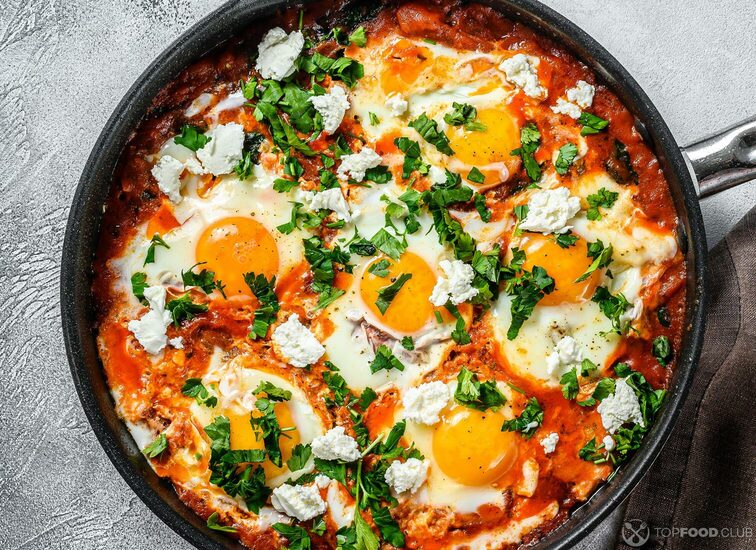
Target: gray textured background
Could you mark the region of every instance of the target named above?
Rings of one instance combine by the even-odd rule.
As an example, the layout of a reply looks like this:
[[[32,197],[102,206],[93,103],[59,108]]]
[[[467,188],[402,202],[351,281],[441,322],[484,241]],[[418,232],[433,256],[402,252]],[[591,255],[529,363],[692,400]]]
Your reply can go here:
[[[63,348],[59,317],[58,278],[63,230],[70,201],[86,157],[120,97],[154,57],[178,35],[220,3],[216,0],[0,0],[0,254],[0,369],[2,393],[0,400],[0,548],[123,548],[136,549],[189,547],[143,505],[116,473],[99,446],[83,414],[71,382]],[[633,1],[551,0],[547,2],[593,35],[627,67],[658,106],[679,142],[684,145],[754,113],[756,83],[756,3],[743,1],[637,0]],[[756,201],[756,182],[752,182],[702,202],[710,244],[716,242]]]

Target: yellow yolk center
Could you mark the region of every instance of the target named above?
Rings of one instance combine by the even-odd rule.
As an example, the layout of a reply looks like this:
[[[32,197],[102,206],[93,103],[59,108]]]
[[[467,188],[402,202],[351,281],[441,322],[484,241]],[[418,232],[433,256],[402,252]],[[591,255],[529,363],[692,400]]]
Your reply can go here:
[[[500,109],[479,109],[475,120],[485,125],[486,129],[482,131],[470,131],[461,126],[449,126],[447,133],[451,147],[455,152],[455,158],[469,166],[479,167],[494,163],[512,161],[511,151],[520,147],[519,129],[515,119],[504,107]],[[486,176],[486,182],[490,181],[487,173],[483,170]]]
[[[230,425],[230,450],[264,449],[264,443],[261,436],[257,440],[255,430],[250,423],[250,415],[257,417],[261,414],[256,410],[252,413],[240,414],[228,414]],[[292,449],[300,442],[299,431],[295,430],[285,431],[279,440],[282,456],[282,467],[278,467],[268,460],[263,463],[263,467],[267,479],[280,475],[286,471],[285,463],[292,456]],[[284,402],[275,404],[274,410],[279,424],[282,429],[295,427],[295,425],[289,406]]]
[[[202,267],[215,272],[215,277],[225,283],[227,295],[252,293],[244,281],[243,274],[250,272],[262,274],[269,278],[277,274],[279,263],[279,257],[276,242],[266,228],[254,219],[243,217],[228,217],[217,221],[207,227],[200,237],[196,249],[196,258],[198,262],[207,262]]]
[[[502,432],[501,427],[505,419],[501,412],[481,411],[459,406],[454,406],[442,413],[442,419],[435,429],[433,437],[433,453],[438,466],[447,476],[464,485],[477,486],[491,483],[501,477],[512,467],[518,456],[517,439],[513,432]]]
[[[578,239],[574,245],[565,249],[556,244],[554,236],[545,236],[537,234],[525,234],[520,243],[520,247],[526,252],[525,270],[531,270],[536,265],[543,267],[555,282],[555,288],[553,292],[545,296],[539,303],[543,305],[557,305],[567,302],[573,303],[588,300],[592,297],[600,281],[600,275],[597,270],[585,280],[578,283],[574,283],[587,269],[593,260],[587,256],[587,245],[584,239]]]
[[[434,272],[422,258],[411,252],[405,251],[398,261],[381,256],[372,261],[363,273],[360,285],[360,294],[365,304],[383,324],[401,333],[412,333],[423,327],[433,316],[434,306],[428,301],[436,282],[436,276]],[[412,274],[412,279],[407,280],[391,302],[383,314],[375,303],[379,296],[379,290],[391,285],[401,274]],[[380,277],[368,271],[369,267],[383,259],[387,259],[390,263],[387,277]]]

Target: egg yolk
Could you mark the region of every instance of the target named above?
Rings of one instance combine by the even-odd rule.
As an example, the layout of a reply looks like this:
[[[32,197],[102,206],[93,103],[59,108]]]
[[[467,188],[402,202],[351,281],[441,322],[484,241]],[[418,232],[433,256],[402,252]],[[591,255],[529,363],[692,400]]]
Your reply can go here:
[[[402,93],[412,86],[422,73],[431,63],[433,57],[431,51],[426,47],[417,45],[406,39],[401,39],[390,46],[385,53],[385,64],[380,76],[381,89],[387,94],[397,92]]]
[[[531,270],[536,265],[544,268],[555,281],[555,289],[538,303],[545,305],[558,305],[564,303],[573,303],[588,300],[592,297],[600,281],[600,273],[594,272],[585,280],[578,283],[574,282],[588,269],[593,260],[587,256],[587,245],[584,239],[578,239],[574,245],[567,248],[561,248],[555,241],[555,237],[536,234],[525,234],[520,242],[520,248],[524,250],[526,255],[524,269]]]
[[[464,485],[475,486],[489,484],[503,476],[513,465],[518,455],[517,439],[514,432],[502,432],[501,427],[505,420],[501,412],[481,411],[459,406],[454,406],[442,413],[442,417],[433,434],[433,452],[435,460],[439,467],[447,476]]]
[[[401,333],[412,333],[423,327],[433,316],[434,308],[429,299],[436,282],[436,274],[422,258],[411,252],[405,251],[398,261],[383,257],[378,257],[369,264],[363,273],[360,285],[361,296],[366,305],[383,324]],[[412,274],[411,279],[407,280],[393,299],[383,314],[375,303],[379,296],[379,291],[390,285],[402,274]],[[369,272],[369,267],[384,259],[390,262],[387,277],[381,277]]]
[[[451,147],[455,152],[455,158],[468,165],[478,167],[488,164],[512,160],[511,151],[518,148],[520,144],[519,127],[512,115],[503,107],[499,109],[478,109],[476,120],[487,127],[482,131],[470,131],[461,126],[449,126],[447,133]]]
[[[251,413],[241,414],[228,414],[230,425],[230,450],[264,449],[264,443],[261,436],[257,439],[255,430],[250,423],[250,416],[260,416],[260,412],[256,410]],[[269,459],[263,463],[263,468],[268,479],[280,475],[286,471],[285,463],[291,457],[293,448],[300,442],[299,432],[295,429],[283,433],[279,440],[282,456],[282,467],[275,466]],[[276,404],[274,410],[281,429],[296,427],[289,406],[282,402]]]
[[[243,275],[249,272],[264,274],[268,279],[277,274],[279,265],[279,256],[276,242],[266,228],[254,219],[246,217],[228,217],[217,221],[207,227],[199,238],[196,249],[196,262],[207,262],[202,267],[214,272],[217,278],[227,285],[225,290],[228,295],[241,294],[251,295],[251,291],[244,281]]]

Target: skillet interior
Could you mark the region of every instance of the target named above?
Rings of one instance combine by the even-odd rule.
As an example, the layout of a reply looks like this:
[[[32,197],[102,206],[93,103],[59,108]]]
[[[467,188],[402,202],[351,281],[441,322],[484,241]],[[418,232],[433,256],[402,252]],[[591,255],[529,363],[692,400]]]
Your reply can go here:
[[[188,541],[201,548],[239,548],[231,539],[207,529],[202,520],[180,502],[169,483],[158,478],[137,448],[126,427],[117,416],[99,360],[92,325],[91,264],[97,242],[104,204],[115,165],[131,132],[138,124],[156,93],[190,63],[240,30],[292,3],[279,0],[243,0],[226,4],[189,29],[153,62],[126,94],[105,126],[87,162],[76,192],[70,214],[63,250],[61,277],[61,299],[64,335],[73,377],[84,409],[97,437],[114,465],[139,497],[165,522]],[[642,447],[614,478],[571,514],[567,521],[536,546],[540,548],[567,548],[573,545],[622,501],[651,464],[669,434],[692,377],[703,339],[705,248],[704,230],[693,181],[678,147],[662,118],[649,99],[623,67],[605,50],[585,33],[554,11],[532,0],[478,0],[514,19],[519,19],[568,48],[606,82],[635,116],[638,128],[657,156],[669,184],[680,221],[680,249],[685,251],[688,264],[688,302],[686,330],[666,405]]]

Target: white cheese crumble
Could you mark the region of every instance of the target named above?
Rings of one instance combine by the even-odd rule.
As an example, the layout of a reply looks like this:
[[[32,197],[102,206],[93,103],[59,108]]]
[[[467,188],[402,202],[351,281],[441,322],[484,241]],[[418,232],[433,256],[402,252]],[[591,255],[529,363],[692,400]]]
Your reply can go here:
[[[258,56],[255,67],[264,79],[280,80],[293,74],[295,67],[295,62],[301,51],[305,42],[303,34],[297,30],[289,34],[279,27],[275,27],[267,32],[258,46]]]
[[[543,448],[545,454],[550,454],[554,452],[557,444],[559,440],[559,436],[557,432],[552,432],[542,439],[541,438],[540,443]]]
[[[583,352],[579,347],[576,340],[570,336],[565,336],[556,344],[552,352],[547,358],[547,373],[551,376],[555,375],[560,376],[564,373],[565,368],[580,363],[584,358]]]
[[[172,319],[170,311],[165,310],[166,289],[161,286],[151,286],[144,289],[144,296],[149,304],[150,310],[139,319],[129,321],[128,327],[148,354],[156,354],[166,347],[168,340],[166,334],[166,330]]]
[[[344,197],[340,188],[336,187],[319,192],[306,191],[301,194],[302,201],[307,205],[309,209],[314,211],[326,209],[334,212],[338,218],[348,222],[352,221],[349,205]]]
[[[243,126],[233,122],[228,124],[216,126],[205,134],[210,140],[200,149],[196,153],[198,158],[202,163],[205,170],[215,176],[230,173],[242,158],[243,143],[245,135]]]
[[[276,510],[296,519],[300,521],[305,521],[324,513],[326,509],[326,504],[320,495],[319,489],[313,485],[308,486],[283,484],[273,490],[271,498],[271,503]]]
[[[434,287],[431,295],[429,299],[434,306],[441,307],[450,300],[453,304],[457,305],[470,299],[478,294],[479,290],[471,285],[475,276],[473,268],[468,264],[460,260],[441,260],[439,265],[447,277],[439,277]]]
[[[575,103],[581,108],[586,109],[592,105],[595,93],[595,87],[582,80],[579,80],[574,88],[568,89],[566,93],[568,100]]]
[[[152,168],[151,173],[157,182],[160,190],[167,195],[170,200],[174,203],[181,203],[182,197],[180,192],[181,188],[180,177],[184,169],[184,163],[169,155],[164,155],[159,160]]]
[[[286,358],[288,363],[297,368],[303,368],[318,361],[325,352],[325,349],[310,330],[300,322],[298,314],[293,313],[286,322],[277,326],[272,335],[272,341],[277,347],[277,351]]]
[[[644,423],[638,399],[634,391],[624,378],[619,378],[616,382],[614,394],[606,398],[598,405],[597,410],[601,416],[604,427],[610,434],[614,434],[623,424],[631,422],[644,427]]]
[[[611,451],[613,451],[616,446],[615,440],[614,440],[612,436],[608,435],[604,437],[602,441],[606,450],[610,452]]]
[[[339,127],[347,110],[351,107],[343,88],[335,85],[326,94],[317,96],[310,97],[308,101],[313,105],[317,112],[321,114],[323,122],[324,130],[327,134],[333,134]]]
[[[394,93],[394,94],[389,95],[385,102],[385,106],[388,108],[392,115],[399,117],[403,115],[408,109],[408,102],[399,94]]]
[[[344,427],[338,426],[331,429],[323,435],[317,437],[312,441],[311,446],[312,452],[315,457],[326,460],[339,460],[345,462],[353,462],[359,459],[361,455],[356,440],[345,433]]]
[[[528,212],[525,219],[520,222],[519,228],[526,231],[540,232],[545,235],[552,233],[564,233],[572,228],[566,223],[580,211],[581,206],[579,197],[571,196],[569,191],[565,186],[554,189],[536,190],[531,196],[528,205]]]
[[[561,98],[558,98],[556,104],[550,108],[554,113],[559,114],[563,114],[567,115],[576,120],[580,117],[582,112],[579,106],[571,102],[565,100]]]
[[[403,411],[404,418],[413,422],[421,424],[432,425],[438,423],[440,420],[439,414],[447,405],[450,399],[450,391],[445,383],[438,381],[428,382],[415,387],[408,388],[402,397]]]
[[[385,473],[384,478],[391,488],[398,494],[409,491],[412,495],[420,488],[427,478],[428,462],[420,460],[416,458],[409,458],[405,462],[397,461],[392,462]]]
[[[183,338],[184,337],[179,336],[169,339],[169,343],[173,348],[178,349],[184,349]]]
[[[633,305],[620,315],[619,322],[621,327],[625,326],[626,324],[630,324],[634,321],[639,318],[643,310],[643,303],[642,299],[638,298],[633,301]]]
[[[380,165],[382,160],[381,156],[372,149],[368,147],[363,147],[358,153],[345,155],[341,159],[342,162],[337,171],[340,178],[346,180],[348,176],[360,183],[365,177],[365,173],[368,169],[376,167]]]
[[[430,180],[432,184],[441,184],[446,182],[446,172],[444,169],[434,165],[431,165],[429,169],[428,175]]]
[[[535,98],[541,98],[546,96],[546,90],[540,84],[537,72],[534,65],[534,58],[519,53],[505,60],[500,64],[499,69],[503,71],[508,81],[522,90],[527,96]]]

